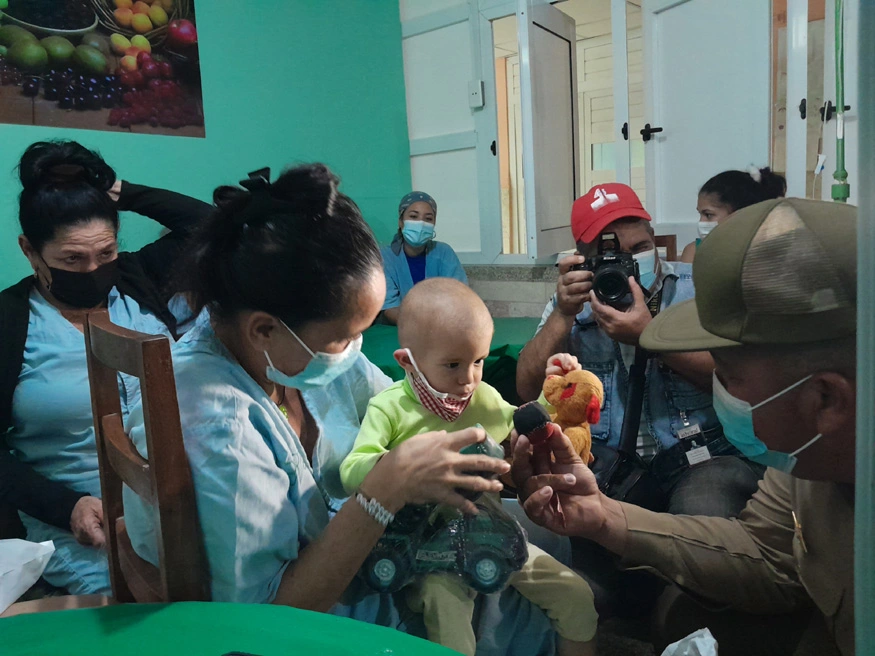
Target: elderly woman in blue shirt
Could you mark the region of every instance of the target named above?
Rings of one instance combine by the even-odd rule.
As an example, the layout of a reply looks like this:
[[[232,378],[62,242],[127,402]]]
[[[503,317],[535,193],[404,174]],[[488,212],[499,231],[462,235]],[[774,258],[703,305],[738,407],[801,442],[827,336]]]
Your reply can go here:
[[[437,208],[435,200],[424,192],[414,191],[403,197],[399,205],[399,229],[390,245],[381,249],[387,290],[382,310],[382,316],[387,323],[396,324],[401,301],[415,284],[427,278],[440,277],[453,278],[467,284],[467,277],[455,252],[448,244],[434,240]]]
[[[482,429],[423,434],[385,455],[364,480],[359,495],[344,502],[339,476],[340,462],[351,449],[370,398],[392,382],[360,353],[362,333],[373,321],[383,304],[385,286],[378,246],[354,202],[336,190],[336,178],[321,164],[288,170],[270,185],[266,170],[243,182],[247,189],[224,187],[215,192],[217,211],[191,246],[194,311],[208,309],[173,350],[174,364],[185,447],[191,466],[199,516],[210,572],[213,601],[272,603],[337,614],[422,634],[422,622],[392,596],[365,591],[355,575],[384,532],[391,516],[408,503],[442,502],[471,513],[475,508],[458,490],[498,490],[502,484],[467,472],[503,472],[509,468],[501,459],[459,455],[461,447],[486,438]],[[554,638],[545,616],[514,592],[485,599],[480,616],[482,654],[553,654]],[[125,490],[125,518],[134,549],[146,560],[157,564],[154,513],[129,490]],[[137,448],[147,456],[141,406],[133,409],[126,425]]]
[[[193,226],[209,212],[211,206],[175,193],[122,183],[109,165],[96,153],[73,141],[32,143],[20,160],[19,174],[22,185],[19,206],[20,246],[35,274],[0,292],[0,437],[0,505],[18,511],[29,541],[53,540],[55,551],[43,575],[48,582],[73,594],[110,593],[110,583],[105,549],[100,484],[82,323],[87,310],[105,307],[114,323],[134,330],[173,337],[179,333],[176,318],[168,308],[170,280],[174,262]],[[130,210],[155,218],[171,231],[166,236],[134,253],[118,252],[119,209]],[[124,411],[140,397],[137,379],[120,374],[119,385]]]

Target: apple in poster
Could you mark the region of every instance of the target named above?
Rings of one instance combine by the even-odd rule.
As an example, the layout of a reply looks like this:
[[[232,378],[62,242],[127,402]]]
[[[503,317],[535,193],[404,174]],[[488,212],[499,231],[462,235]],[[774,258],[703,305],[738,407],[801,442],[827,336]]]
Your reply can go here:
[[[197,44],[197,34],[195,26],[191,21],[184,19],[176,19],[169,23],[167,31],[167,38],[170,44],[176,47],[182,48]]]

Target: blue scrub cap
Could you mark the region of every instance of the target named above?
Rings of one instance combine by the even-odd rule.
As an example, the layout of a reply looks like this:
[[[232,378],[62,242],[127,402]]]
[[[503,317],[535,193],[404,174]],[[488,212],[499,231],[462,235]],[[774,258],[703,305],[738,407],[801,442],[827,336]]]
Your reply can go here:
[[[399,206],[399,217],[413,204],[417,202],[425,202],[429,204],[434,212],[436,213],[437,209],[436,201],[427,193],[418,191],[413,191],[404,196],[401,200]]]

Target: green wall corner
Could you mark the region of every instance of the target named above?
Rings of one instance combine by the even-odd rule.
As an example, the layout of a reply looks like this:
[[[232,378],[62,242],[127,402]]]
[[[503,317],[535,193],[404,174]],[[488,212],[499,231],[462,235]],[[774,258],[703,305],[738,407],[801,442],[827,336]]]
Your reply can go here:
[[[235,183],[248,172],[269,165],[275,176],[285,165],[322,160],[342,178],[341,190],[356,201],[381,242],[387,242],[395,231],[397,202],[411,186],[399,3],[380,0],[259,0],[258,4],[223,0],[196,0],[207,138],[199,139],[0,124],[0,290],[31,272],[18,247],[17,198],[20,188],[14,169],[23,150],[32,142],[47,139],[74,139],[101,152],[123,180],[172,189],[209,201],[216,185]],[[155,238],[160,230],[156,223],[127,214],[122,218],[121,247],[132,251]]]

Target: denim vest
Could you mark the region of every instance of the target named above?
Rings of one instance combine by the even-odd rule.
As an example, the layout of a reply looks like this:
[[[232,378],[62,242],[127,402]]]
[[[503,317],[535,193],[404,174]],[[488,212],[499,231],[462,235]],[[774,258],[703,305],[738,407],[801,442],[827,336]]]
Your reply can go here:
[[[678,444],[678,431],[697,424],[707,440],[722,436],[722,428],[713,409],[711,393],[700,389],[666,366],[657,358],[651,358],[647,365],[642,418],[662,451]],[[570,352],[576,355],[582,367],[596,374],[604,384],[605,398],[599,423],[592,427],[592,438],[603,441],[616,449],[619,445],[624,415],[629,373],[624,363],[619,344],[603,333],[594,320],[591,308],[588,302],[576,318],[569,340]],[[692,265],[683,263],[669,264],[662,260],[662,294],[660,310],[677,303],[694,297]]]

